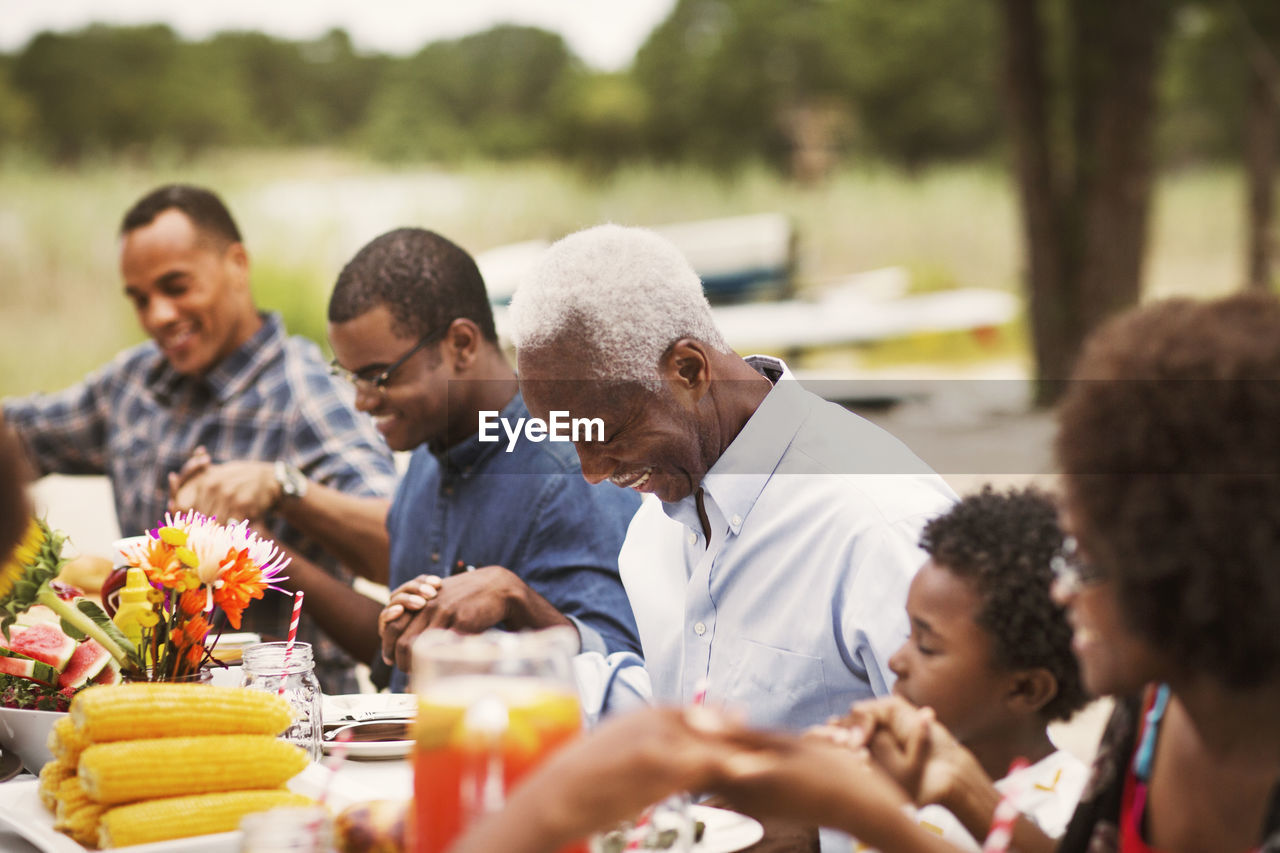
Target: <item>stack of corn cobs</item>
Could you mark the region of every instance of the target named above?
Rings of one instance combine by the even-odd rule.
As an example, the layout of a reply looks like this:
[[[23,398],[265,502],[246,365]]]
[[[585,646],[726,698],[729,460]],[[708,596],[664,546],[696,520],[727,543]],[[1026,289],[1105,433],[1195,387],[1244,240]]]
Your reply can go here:
[[[40,771],[40,798],[55,815],[55,826],[84,846],[117,847],[234,830],[244,815],[281,806],[312,805],[312,799],[286,790],[283,785],[309,763],[305,751],[275,737],[289,726],[293,716],[286,702],[268,692],[241,688],[157,683],[138,683],[91,688],[75,696],[68,715],[56,723],[48,743],[55,758]]]

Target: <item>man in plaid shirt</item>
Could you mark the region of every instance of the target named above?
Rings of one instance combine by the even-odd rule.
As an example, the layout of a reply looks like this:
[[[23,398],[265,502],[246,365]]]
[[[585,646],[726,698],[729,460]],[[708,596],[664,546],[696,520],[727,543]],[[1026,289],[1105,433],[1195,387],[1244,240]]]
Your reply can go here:
[[[320,681],[327,693],[355,692],[352,655],[368,661],[369,650],[351,646],[342,626],[355,609],[368,607],[376,615],[381,606],[351,589],[351,576],[337,558],[374,577],[385,572],[385,555],[359,555],[350,538],[327,542],[317,517],[355,515],[377,525],[385,516],[396,478],[391,454],[369,420],[354,411],[351,389],[331,375],[317,345],[301,337],[287,337],[279,315],[259,313],[250,292],[248,256],[233,218],[215,194],[200,188],[171,184],[146,195],[127,212],[121,228],[121,267],[126,293],[151,341],[125,351],[77,384],[60,392],[5,400],[3,417],[19,432],[38,473],[109,475],[122,534],[138,535],[160,522],[184,478],[210,461],[241,463],[246,475],[272,477],[275,501],[252,519],[294,556],[289,584],[308,593],[298,639],[314,643]],[[276,636],[285,635],[291,603],[288,597],[270,591],[245,612],[245,629]]]

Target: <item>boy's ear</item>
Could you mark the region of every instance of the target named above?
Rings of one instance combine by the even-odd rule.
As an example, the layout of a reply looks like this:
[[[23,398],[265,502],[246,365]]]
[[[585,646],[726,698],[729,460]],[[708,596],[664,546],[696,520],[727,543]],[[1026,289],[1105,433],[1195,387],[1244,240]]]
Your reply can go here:
[[[1011,687],[1006,697],[1006,702],[1010,709],[1018,713],[1027,714],[1036,714],[1055,697],[1058,691],[1057,679],[1047,668],[1039,667],[1019,671],[1013,674]]]

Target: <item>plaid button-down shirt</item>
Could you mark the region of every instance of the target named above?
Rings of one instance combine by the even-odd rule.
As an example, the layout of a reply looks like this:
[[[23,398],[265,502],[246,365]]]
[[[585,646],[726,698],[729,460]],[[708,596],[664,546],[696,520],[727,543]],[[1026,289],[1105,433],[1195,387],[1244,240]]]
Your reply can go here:
[[[360,496],[391,496],[397,479],[391,455],[369,419],[354,410],[351,387],[331,376],[316,344],[304,338],[286,336],[279,315],[269,314],[257,334],[201,378],[176,373],[151,341],[125,351],[78,384],[63,391],[4,401],[5,418],[22,436],[40,473],[105,474],[111,479],[118,518],[123,535],[138,535],[162,521],[168,498],[167,473],[178,470],[198,444],[207,447],[214,461],[282,459],[297,466],[312,481]],[[318,670],[326,693],[355,692],[352,661],[303,615],[298,639],[314,643]],[[245,611],[245,629],[282,637],[286,632],[291,602],[286,596],[268,590],[265,600],[255,602]],[[349,584],[352,576],[313,542],[277,517],[271,520],[271,534]]]

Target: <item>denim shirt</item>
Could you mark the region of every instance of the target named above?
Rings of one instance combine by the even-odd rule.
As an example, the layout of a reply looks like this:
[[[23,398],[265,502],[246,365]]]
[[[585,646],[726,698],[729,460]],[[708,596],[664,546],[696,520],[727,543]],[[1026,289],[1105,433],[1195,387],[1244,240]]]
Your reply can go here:
[[[423,445],[414,451],[386,521],[390,536],[390,584],[392,589],[420,574],[447,576],[466,566],[501,565],[513,572],[578,626],[583,650],[604,653],[640,650],[632,609],[619,579],[617,558],[630,520],[639,504],[639,496],[606,483],[593,486],[584,479],[572,443],[519,439],[508,453],[506,436],[497,442],[480,442],[478,432],[436,457]],[[530,415],[518,393],[499,415],[510,421]],[[408,678],[397,669],[392,676],[392,690],[404,691]]]

